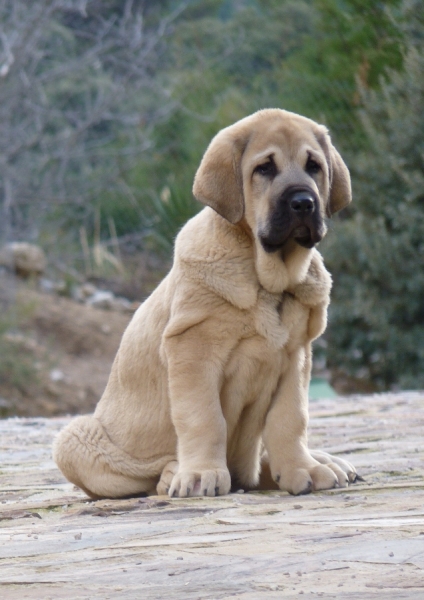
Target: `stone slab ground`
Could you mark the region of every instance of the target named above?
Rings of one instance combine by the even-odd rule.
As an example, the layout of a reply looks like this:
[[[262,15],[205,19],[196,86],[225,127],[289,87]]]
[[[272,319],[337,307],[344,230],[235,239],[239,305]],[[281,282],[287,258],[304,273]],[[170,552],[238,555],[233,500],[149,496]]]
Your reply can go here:
[[[232,494],[221,498],[172,500],[161,496],[114,501],[89,501],[86,496],[64,480],[51,459],[51,444],[53,437],[69,418],[0,420],[0,599],[66,599],[226,599],[289,598],[424,599],[424,482],[423,473],[424,393],[413,392],[321,400],[311,403],[310,445],[349,458],[367,481],[349,487],[295,498],[280,492]]]

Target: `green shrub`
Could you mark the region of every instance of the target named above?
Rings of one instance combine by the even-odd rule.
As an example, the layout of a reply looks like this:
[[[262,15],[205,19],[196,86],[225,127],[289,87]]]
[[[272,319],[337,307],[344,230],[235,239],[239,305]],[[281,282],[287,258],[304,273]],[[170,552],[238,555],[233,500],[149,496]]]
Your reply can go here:
[[[424,37],[423,23],[410,40],[403,73],[391,72],[389,81],[381,81],[381,91],[363,92],[364,107],[360,115],[369,143],[369,150],[351,158],[350,165],[354,183],[354,210],[350,217],[338,224],[325,246],[326,262],[333,274],[335,281],[328,333],[328,358],[330,367],[344,369],[354,376],[372,379],[381,389],[396,386],[404,388],[424,388],[424,121],[423,117],[424,95],[424,53],[415,43]]]
[[[37,383],[37,371],[34,361],[34,353],[30,345],[31,340],[20,333],[18,326],[25,322],[32,313],[34,308],[31,304],[20,304],[3,311],[0,320],[0,384],[17,389],[23,392]]]

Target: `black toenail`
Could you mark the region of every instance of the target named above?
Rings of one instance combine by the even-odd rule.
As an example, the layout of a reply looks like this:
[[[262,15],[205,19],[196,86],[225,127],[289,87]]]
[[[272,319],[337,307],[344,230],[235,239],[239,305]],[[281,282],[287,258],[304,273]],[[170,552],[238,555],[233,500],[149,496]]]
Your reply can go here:
[[[304,495],[309,494],[312,490],[312,481],[309,481],[307,487],[303,490],[297,495]]]

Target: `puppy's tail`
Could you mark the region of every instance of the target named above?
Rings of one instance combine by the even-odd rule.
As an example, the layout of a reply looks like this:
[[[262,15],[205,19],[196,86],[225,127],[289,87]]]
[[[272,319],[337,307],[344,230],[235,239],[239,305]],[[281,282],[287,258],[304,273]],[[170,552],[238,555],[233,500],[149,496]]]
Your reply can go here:
[[[168,455],[141,461],[134,458],[112,442],[99,420],[92,416],[82,416],[75,419],[58,434],[53,445],[53,457],[58,466],[67,479],[82,489],[92,497],[120,497],[144,492],[153,494],[160,475],[165,465],[176,457]]]

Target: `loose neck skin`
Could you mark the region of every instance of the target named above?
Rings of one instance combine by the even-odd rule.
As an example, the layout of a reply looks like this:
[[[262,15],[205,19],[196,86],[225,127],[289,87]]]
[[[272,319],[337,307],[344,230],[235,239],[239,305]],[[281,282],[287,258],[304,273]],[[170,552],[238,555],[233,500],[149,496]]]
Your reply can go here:
[[[254,234],[245,216],[241,221],[234,226],[243,234],[248,237],[254,248],[254,258],[257,276],[262,287],[272,293],[282,293],[287,290],[293,288],[303,280],[307,272],[315,250],[301,247],[295,240],[289,239],[284,245],[282,249],[274,253],[266,253],[262,247],[260,242]]]

